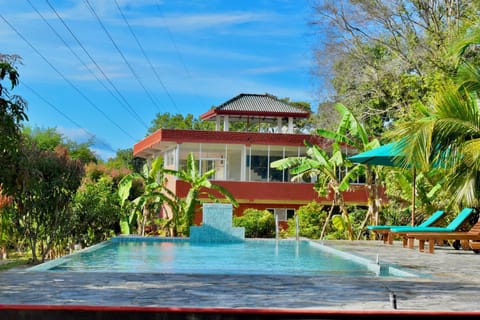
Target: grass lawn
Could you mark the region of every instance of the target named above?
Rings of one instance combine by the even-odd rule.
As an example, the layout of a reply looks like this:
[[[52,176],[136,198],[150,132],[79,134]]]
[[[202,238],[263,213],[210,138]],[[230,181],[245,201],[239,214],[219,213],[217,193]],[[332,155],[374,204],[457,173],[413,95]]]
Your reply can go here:
[[[31,258],[27,255],[20,254],[14,253],[15,254],[11,254],[9,258],[4,260],[0,260],[0,272],[8,270],[14,268],[26,268],[30,266],[31,266],[30,259]]]

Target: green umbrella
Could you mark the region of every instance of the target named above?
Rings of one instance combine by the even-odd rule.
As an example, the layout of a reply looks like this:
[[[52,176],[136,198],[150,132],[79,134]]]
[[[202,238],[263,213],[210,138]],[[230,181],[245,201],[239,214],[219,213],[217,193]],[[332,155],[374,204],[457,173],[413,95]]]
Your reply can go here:
[[[362,164],[371,165],[378,165],[385,166],[398,167],[402,166],[401,163],[404,156],[397,142],[392,142],[381,146],[364,152],[350,157],[348,159],[353,162]],[[412,216],[411,223],[413,227],[415,220],[415,198],[416,188],[415,184],[416,176],[416,171],[413,167],[413,175],[412,198]]]
[[[350,157],[348,159],[353,162],[357,163],[375,165],[398,167],[400,166],[400,162],[403,157],[403,153],[396,142],[392,142],[367,151]]]

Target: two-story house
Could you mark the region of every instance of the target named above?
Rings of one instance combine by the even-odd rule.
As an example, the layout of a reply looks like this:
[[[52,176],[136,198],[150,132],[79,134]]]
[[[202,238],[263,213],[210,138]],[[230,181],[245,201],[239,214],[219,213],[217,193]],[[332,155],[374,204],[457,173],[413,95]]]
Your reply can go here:
[[[201,173],[213,169],[217,170],[213,181],[230,191],[239,203],[239,207],[235,209],[235,215],[241,215],[246,208],[267,209],[278,214],[281,221],[293,216],[296,209],[314,200],[327,205],[331,204],[332,199],[318,196],[310,181],[293,182],[288,170],[278,170],[270,168],[270,162],[288,157],[304,156],[306,149],[304,141],[329,149],[330,141],[316,135],[295,133],[295,122],[309,117],[309,112],[282,101],[269,94],[241,94],[233,98],[201,115],[202,121],[215,121],[215,131],[160,129],[134,145],[134,155],[149,160],[159,156],[163,157],[166,168],[178,170],[185,166],[187,155],[193,152]],[[363,186],[344,193],[347,204],[366,205],[367,197]],[[185,197],[189,187],[185,182],[173,178],[168,181],[168,187],[180,197]],[[230,130],[238,122],[242,122],[244,128],[254,127],[258,132],[238,132]],[[195,219],[197,223],[202,220],[200,213]]]

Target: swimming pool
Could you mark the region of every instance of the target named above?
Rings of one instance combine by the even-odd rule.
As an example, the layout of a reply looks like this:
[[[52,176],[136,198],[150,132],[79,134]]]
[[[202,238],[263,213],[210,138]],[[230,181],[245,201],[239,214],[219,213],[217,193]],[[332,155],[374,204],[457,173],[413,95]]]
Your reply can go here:
[[[361,276],[391,276],[414,276],[414,274],[388,266],[383,266],[371,261],[336,250],[308,240],[252,240],[248,239],[241,243],[220,244],[198,243],[190,243],[188,239],[176,238],[159,238],[115,237],[110,240],[67,256],[30,268],[29,271],[72,272],[121,272],[183,274],[224,274],[233,275],[237,274],[317,276],[324,275]]]

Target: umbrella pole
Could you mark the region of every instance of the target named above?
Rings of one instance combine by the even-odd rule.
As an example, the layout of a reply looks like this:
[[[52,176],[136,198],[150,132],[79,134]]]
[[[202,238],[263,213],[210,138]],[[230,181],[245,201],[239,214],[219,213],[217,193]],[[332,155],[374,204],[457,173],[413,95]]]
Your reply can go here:
[[[417,169],[413,168],[413,178],[412,197],[412,201],[411,220],[411,225],[414,226],[415,224],[415,206],[416,188],[416,170]]]

